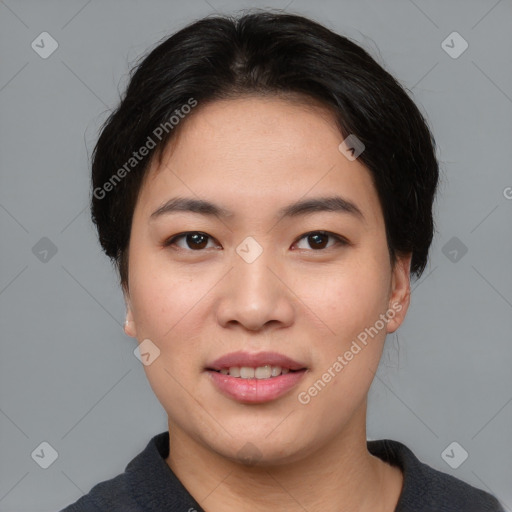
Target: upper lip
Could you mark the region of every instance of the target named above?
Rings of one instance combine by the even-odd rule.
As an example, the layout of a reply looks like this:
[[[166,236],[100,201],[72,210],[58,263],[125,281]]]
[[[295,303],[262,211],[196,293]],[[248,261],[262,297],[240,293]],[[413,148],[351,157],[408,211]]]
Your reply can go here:
[[[274,352],[267,352],[251,353],[243,351],[237,351],[225,355],[215,360],[207,365],[207,369],[220,371],[218,370],[234,367],[260,367],[266,365],[278,366],[282,368],[287,368],[291,370],[298,370],[306,368],[306,366],[294,360],[287,356]]]

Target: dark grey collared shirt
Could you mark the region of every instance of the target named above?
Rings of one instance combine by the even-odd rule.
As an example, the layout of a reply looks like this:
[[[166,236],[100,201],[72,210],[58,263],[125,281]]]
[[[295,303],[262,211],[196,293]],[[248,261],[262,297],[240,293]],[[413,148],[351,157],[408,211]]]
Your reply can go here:
[[[89,493],[59,512],[204,512],[165,462],[169,452],[169,435],[167,431],[153,437],[144,450],[140,453],[127,465],[125,472],[112,479],[96,484]],[[367,442],[369,452],[387,462],[401,468],[404,476],[404,484],[395,512],[505,512],[495,497],[452,476],[439,471],[423,463],[402,443],[387,439]]]

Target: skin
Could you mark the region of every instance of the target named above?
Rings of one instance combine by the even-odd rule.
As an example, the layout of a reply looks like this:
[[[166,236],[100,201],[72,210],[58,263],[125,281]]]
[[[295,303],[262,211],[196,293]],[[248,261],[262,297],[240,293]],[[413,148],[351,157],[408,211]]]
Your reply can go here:
[[[315,104],[274,97],[242,97],[198,106],[182,123],[159,162],[153,161],[135,207],[130,243],[128,285],[125,291],[127,310],[125,332],[140,342],[148,338],[160,349],[160,356],[144,369],[153,390],[167,412],[171,448],[167,464],[206,511],[378,511],[393,512],[404,484],[401,471],[369,453],[366,444],[367,395],[382,353],[385,337],[401,325],[409,306],[411,254],[401,255],[393,268],[389,256],[381,207],[368,170],[359,160],[350,161],[337,149],[343,138],[328,111]],[[280,352],[304,364],[309,369],[297,387],[275,401],[258,404],[243,404],[221,394],[211,382],[205,366],[222,355],[239,350]],[[296,396],[314,384],[351,345],[358,335],[396,304],[402,309],[306,406]],[[331,195],[336,193],[356,204],[364,215],[364,221],[343,212],[316,212],[302,217],[275,219],[277,210],[300,199]],[[207,199],[234,212],[224,219],[186,212],[172,213],[151,221],[149,215],[173,196]],[[237,254],[236,247],[249,235],[261,245],[263,253],[250,265]],[[339,245],[334,238],[320,238],[325,248],[318,249],[303,235],[322,229],[346,238],[348,245]],[[208,234],[200,250],[184,237],[168,248],[164,241],[187,230]],[[249,442],[257,448],[258,464],[245,464],[239,451]]]

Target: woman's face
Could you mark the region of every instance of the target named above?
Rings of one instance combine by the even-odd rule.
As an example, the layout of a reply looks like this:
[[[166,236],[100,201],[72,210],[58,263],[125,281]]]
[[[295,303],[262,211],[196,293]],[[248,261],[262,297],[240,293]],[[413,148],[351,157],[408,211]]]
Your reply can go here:
[[[366,397],[381,355],[386,334],[400,326],[408,307],[410,256],[401,258],[393,269],[390,264],[382,210],[368,170],[357,160],[349,160],[338,148],[343,139],[327,111],[275,98],[244,97],[196,107],[164,153],[161,166],[155,161],[140,192],[133,219],[130,243],[126,333],[138,339],[147,363],[144,368],[152,388],[168,414],[170,428],[225,457],[243,460],[249,441],[261,462],[276,464],[300,459],[328,444],[344,432],[364,429]],[[202,201],[215,205],[221,213],[212,214],[213,206],[194,212],[170,207],[174,198]],[[296,361],[295,370],[272,378],[272,367],[292,367],[283,357]],[[284,210],[304,201],[318,201],[321,207],[297,208],[285,215]],[[242,358],[214,362],[225,355],[242,352]],[[332,198],[335,209],[325,210],[326,198]],[[239,378],[236,368],[228,375],[227,367],[244,367]],[[258,360],[250,356],[272,351]]]

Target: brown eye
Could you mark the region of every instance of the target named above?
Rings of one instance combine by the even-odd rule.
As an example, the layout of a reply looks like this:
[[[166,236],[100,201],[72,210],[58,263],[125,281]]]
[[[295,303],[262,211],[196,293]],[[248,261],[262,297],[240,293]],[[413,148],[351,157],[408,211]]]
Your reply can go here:
[[[299,240],[306,239],[310,247],[314,250],[320,250],[332,247],[334,245],[347,245],[347,243],[344,239],[339,236],[329,232],[323,231],[314,231],[316,232],[305,233]],[[329,237],[335,240],[335,243],[328,246],[327,245]]]
[[[326,244],[328,243],[329,235],[327,235],[323,233],[316,233],[308,235],[307,239],[312,248],[317,249],[321,249],[325,248]]]
[[[189,249],[197,251],[206,248],[208,241],[211,237],[205,233],[199,232],[187,232],[175,236],[166,241],[164,244],[165,247],[176,245],[181,249],[187,250]],[[180,246],[175,242],[181,239],[185,240],[186,247]]]
[[[180,249],[187,251],[200,251],[207,248],[208,242],[212,237],[202,232],[186,232],[174,236],[163,243],[164,247],[176,246]],[[319,251],[330,248],[336,245],[348,245],[348,242],[336,234],[324,231],[316,231],[307,233],[301,236],[296,243],[304,239],[308,242],[309,248],[298,248],[303,249],[311,249],[315,251]],[[185,246],[178,243],[182,238],[185,242]],[[335,242],[328,245],[329,239],[331,239]]]

